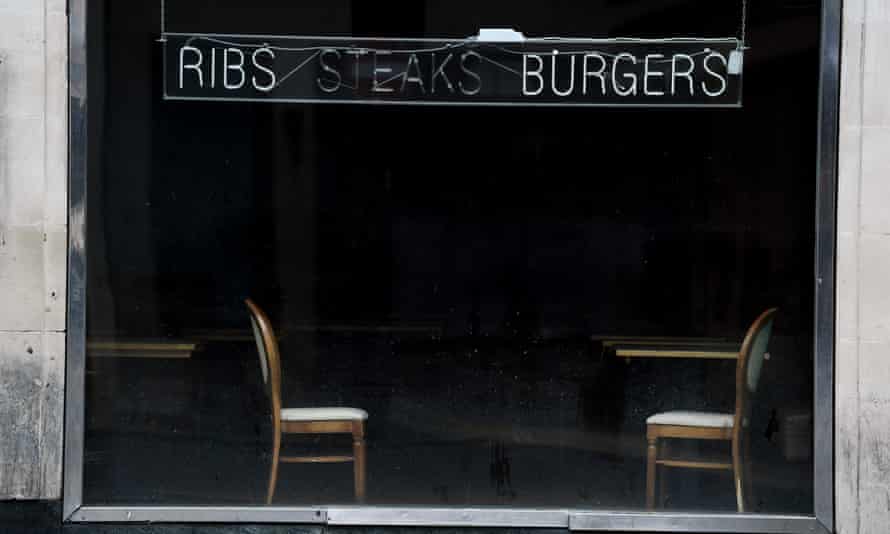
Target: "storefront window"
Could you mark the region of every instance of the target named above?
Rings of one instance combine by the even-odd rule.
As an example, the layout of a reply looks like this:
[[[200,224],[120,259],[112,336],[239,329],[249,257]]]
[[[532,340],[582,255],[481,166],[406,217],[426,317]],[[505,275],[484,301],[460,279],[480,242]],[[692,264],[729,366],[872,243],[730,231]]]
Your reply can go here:
[[[243,0],[89,1],[90,147],[88,181],[87,358],[83,503],[94,505],[308,506],[344,504],[813,514],[813,340],[820,1],[384,2]],[[455,44],[483,30],[508,28],[528,39],[552,38],[523,57],[514,39],[489,56]],[[586,39],[625,39],[598,45],[599,59],[587,53]],[[488,72],[500,72],[505,79],[488,85]]]

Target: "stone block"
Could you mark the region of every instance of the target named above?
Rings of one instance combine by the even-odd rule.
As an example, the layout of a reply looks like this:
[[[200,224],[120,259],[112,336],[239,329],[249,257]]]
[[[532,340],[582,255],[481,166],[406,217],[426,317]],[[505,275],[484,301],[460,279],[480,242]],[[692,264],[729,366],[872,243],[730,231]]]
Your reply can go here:
[[[12,116],[42,118],[44,113],[45,61],[42,49],[28,52],[10,52],[2,53],[0,68],[0,116],[7,117]]]
[[[870,25],[876,22],[890,22],[890,5],[884,0],[864,0],[864,10],[863,16],[866,16]],[[850,0],[844,0],[844,8],[847,8],[846,4]],[[863,0],[858,0],[862,2]]]
[[[24,13],[39,13],[43,8],[42,2],[31,0],[4,0],[4,9],[7,9],[11,11],[16,11]]]
[[[45,280],[44,285],[45,313],[45,330],[49,332],[63,332],[66,326],[67,250],[67,228],[63,226],[45,228],[44,265]]]
[[[860,249],[859,284],[859,334],[863,340],[890,340],[890,275],[890,235],[861,234],[859,244]],[[886,151],[886,147],[881,150]]]
[[[0,121],[0,170],[0,226],[19,226],[42,225],[44,218],[44,204],[46,185],[44,167],[45,159],[44,118],[26,118],[8,117]]]
[[[862,146],[861,203],[861,223],[863,231],[877,233],[890,234],[890,212],[887,208],[887,202],[890,197],[890,158],[887,153],[887,147],[890,147],[890,127],[863,128]],[[885,94],[884,98],[890,105],[890,98]]]
[[[840,120],[841,126],[860,126],[862,122],[862,71],[864,67],[862,60],[862,53],[864,29],[864,25],[861,21],[845,23],[843,34],[842,50]]]
[[[45,222],[49,225],[65,225],[67,221],[67,164],[68,148],[67,85],[67,18],[64,12],[53,12],[49,11],[46,19],[47,35],[46,58],[46,168],[46,183]]]
[[[850,25],[861,24],[865,21],[865,12],[867,0],[844,0],[843,13],[843,22],[844,30],[846,31]]]
[[[859,343],[857,339],[853,338],[842,338],[837,340],[835,357],[836,361],[835,386],[836,395],[838,399],[852,399],[858,402],[860,398],[859,389]]]
[[[0,49],[5,57],[11,52],[33,52],[38,50],[42,51],[44,34],[43,17],[43,7],[42,2],[31,0],[15,0],[13,5],[4,4],[0,5],[0,19],[3,29],[0,33]]]
[[[865,484],[860,489],[860,527],[859,534],[886,534],[890,523],[890,486],[883,484]]]
[[[68,0],[45,0],[46,11],[48,15],[49,14],[59,13],[64,14],[66,13],[68,4]],[[861,2],[863,0],[846,0],[849,1],[857,1]]]
[[[18,333],[0,332],[0,374],[3,378],[3,386],[0,390],[0,443],[0,499],[58,498],[60,490],[61,428],[64,361],[64,334]]]
[[[41,444],[39,467],[39,490],[35,498],[40,499],[57,499],[61,497],[62,487],[65,375],[66,336],[64,332],[48,332],[43,334],[43,389],[40,401],[43,409],[40,430]]]
[[[890,341],[861,341],[859,348],[859,367],[866,372],[860,373],[859,384],[860,399],[864,402],[885,402],[888,409],[887,418],[890,423]]]
[[[858,308],[859,304],[858,291],[859,266],[858,247],[858,234],[852,233],[840,233],[837,238],[836,285],[836,334],[841,339],[854,339],[858,334]]]
[[[860,225],[860,188],[862,165],[862,128],[858,126],[846,126],[841,128],[839,132],[838,189],[838,201],[837,219],[838,233],[858,233]]]
[[[860,471],[860,486],[878,483],[882,484],[890,483],[890,403],[878,401],[860,401]]]
[[[0,307],[0,331],[18,331],[41,332],[44,325],[44,241],[42,228],[36,227],[0,227],[0,294],[3,298]]]
[[[871,11],[873,6],[869,3],[867,16],[869,17],[864,37],[863,87],[862,91],[863,107],[863,126],[890,126],[890,101],[887,97],[887,90],[890,85],[890,64],[886,59],[885,51],[890,47],[890,21],[873,18]]]
[[[836,493],[836,511],[838,534],[856,534],[858,530],[858,520],[859,506],[858,502],[859,466],[859,404],[857,396],[843,395],[839,393],[836,404],[836,447],[835,452],[836,464],[835,469],[836,477],[835,481]]]

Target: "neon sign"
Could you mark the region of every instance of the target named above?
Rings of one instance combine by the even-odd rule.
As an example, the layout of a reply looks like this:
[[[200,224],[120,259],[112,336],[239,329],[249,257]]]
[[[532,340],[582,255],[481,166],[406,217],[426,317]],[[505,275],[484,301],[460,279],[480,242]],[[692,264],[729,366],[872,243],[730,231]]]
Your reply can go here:
[[[164,33],[164,98],[172,100],[216,100],[281,102],[409,104],[503,105],[697,107],[705,106],[738,107],[742,101],[742,43],[736,39],[530,39],[509,30],[483,32],[477,37],[460,40],[383,39],[314,37],[289,37]]]

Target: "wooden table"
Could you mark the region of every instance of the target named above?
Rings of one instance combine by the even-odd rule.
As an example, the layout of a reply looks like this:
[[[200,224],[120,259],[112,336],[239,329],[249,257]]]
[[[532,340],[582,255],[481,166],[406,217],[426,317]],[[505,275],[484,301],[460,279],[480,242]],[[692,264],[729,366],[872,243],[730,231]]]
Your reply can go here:
[[[417,321],[413,322],[360,322],[338,323],[292,323],[282,328],[288,332],[307,333],[360,334],[379,334],[422,335],[441,337],[443,332],[442,323],[437,321]]]
[[[194,353],[200,347],[198,343],[184,340],[162,339],[144,340],[146,339],[132,340],[119,339],[113,340],[94,340],[87,340],[87,356],[94,358],[124,358],[147,359],[190,359]]]
[[[675,358],[698,359],[719,359],[730,360],[737,359],[740,347],[739,343],[695,344],[676,344],[656,343],[638,344],[616,344],[610,347],[617,357],[628,359],[633,358]]]
[[[86,393],[90,409],[90,427],[94,429],[117,429],[122,414],[115,405],[136,406],[143,415],[135,425],[143,431],[157,432],[159,421],[167,417],[177,418],[180,425],[198,428],[193,419],[198,400],[203,392],[203,378],[192,369],[200,361],[192,356],[201,348],[200,343],[184,339],[156,338],[108,338],[88,338],[86,345],[87,366],[86,374],[93,378],[87,381]],[[163,388],[158,393],[162,397],[146,399],[133,392],[134,387],[145,387]]]
[[[604,353],[613,352],[615,356],[629,360],[631,358],[672,358],[695,359],[723,359],[728,360],[737,359],[740,348],[740,343],[721,338],[669,337],[665,336],[595,336],[591,339],[602,343]]]

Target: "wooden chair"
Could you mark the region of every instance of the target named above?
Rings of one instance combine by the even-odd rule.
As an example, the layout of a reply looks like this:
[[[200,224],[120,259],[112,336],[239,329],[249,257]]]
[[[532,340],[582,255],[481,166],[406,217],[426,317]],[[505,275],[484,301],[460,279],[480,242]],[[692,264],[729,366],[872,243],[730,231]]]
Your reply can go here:
[[[362,409],[340,407],[330,408],[281,408],[281,379],[280,356],[277,340],[267,316],[255,303],[248,299],[246,303],[248,308],[259,355],[260,365],[267,394],[270,399],[274,433],[273,440],[273,454],[266,503],[271,504],[276,487],[279,463],[333,463],[354,462],[354,489],[356,498],[360,503],[365,499],[365,454],[364,429],[368,414]],[[303,456],[280,456],[282,434],[351,434],[353,439],[353,455]]]
[[[667,468],[683,468],[733,471],[738,513],[746,512],[746,500],[750,495],[751,486],[748,421],[751,395],[756,392],[771,332],[774,316],[777,310],[773,308],[762,313],[749,328],[739,352],[736,368],[736,389],[735,412],[726,414],[709,412],[673,411],[656,414],[647,419],[647,437],[648,441],[646,498],[648,509],[654,509],[656,496],[656,471],[661,467],[661,492],[664,499],[666,472]],[[732,442],[732,456],[724,460],[686,459],[671,456],[666,443],[658,442],[667,439],[706,440],[723,440]]]

